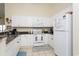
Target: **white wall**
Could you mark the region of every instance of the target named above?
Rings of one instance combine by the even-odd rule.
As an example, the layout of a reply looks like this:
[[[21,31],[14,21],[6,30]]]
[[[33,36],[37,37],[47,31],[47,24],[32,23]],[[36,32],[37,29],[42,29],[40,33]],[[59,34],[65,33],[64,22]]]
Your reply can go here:
[[[11,4],[7,3],[5,5],[5,15],[10,17],[11,16],[49,16],[49,15],[51,12],[51,7],[53,7],[49,4],[34,4],[22,3],[18,4],[20,3],[12,3],[14,4],[9,3]]]
[[[73,16],[73,55],[79,55],[79,4],[73,4],[73,13],[74,11]]]
[[[73,4],[65,3],[35,3],[37,4],[33,3],[32,4],[30,3],[5,3],[5,15],[6,17],[17,16],[15,15],[20,16],[20,15],[23,16],[47,16],[54,15],[56,13],[69,6]]]

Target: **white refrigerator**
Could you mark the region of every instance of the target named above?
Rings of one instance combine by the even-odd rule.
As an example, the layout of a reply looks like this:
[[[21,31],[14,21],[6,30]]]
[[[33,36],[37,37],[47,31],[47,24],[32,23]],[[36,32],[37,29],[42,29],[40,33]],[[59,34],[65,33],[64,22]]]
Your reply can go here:
[[[59,56],[71,56],[72,54],[71,50],[72,52],[71,48],[72,50],[72,37],[71,39],[72,35],[71,36],[72,31],[71,33],[72,29],[71,31],[72,27],[71,24],[72,26],[72,14],[70,13],[66,13],[66,14],[62,16],[56,17],[55,21],[54,34],[54,44],[55,54]]]

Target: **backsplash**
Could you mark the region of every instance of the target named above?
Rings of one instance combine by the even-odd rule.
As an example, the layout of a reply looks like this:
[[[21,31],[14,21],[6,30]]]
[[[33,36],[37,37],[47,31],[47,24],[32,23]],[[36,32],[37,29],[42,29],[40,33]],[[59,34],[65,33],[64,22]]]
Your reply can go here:
[[[51,33],[50,29],[52,28],[53,31],[53,27],[38,27],[34,28],[33,26],[33,28],[29,27],[24,27],[20,28],[22,27],[18,27],[16,28],[18,32],[23,32],[30,33],[34,34],[35,32],[39,33],[37,32],[42,33]]]

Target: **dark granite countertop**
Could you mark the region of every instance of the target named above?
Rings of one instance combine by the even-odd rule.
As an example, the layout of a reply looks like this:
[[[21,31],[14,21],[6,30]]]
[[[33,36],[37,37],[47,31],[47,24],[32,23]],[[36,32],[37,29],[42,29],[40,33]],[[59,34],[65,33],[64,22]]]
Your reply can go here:
[[[7,39],[6,40],[6,44],[7,44],[16,38],[18,35],[8,35],[1,33],[0,34],[0,40],[1,40],[6,37]]]
[[[7,44],[15,39],[18,35],[9,35],[11,36],[7,36],[6,44]]]
[[[3,40],[1,39],[7,36],[5,35],[0,35],[0,40]]]
[[[18,32],[19,35],[26,34],[33,34],[35,33],[23,32]],[[51,34],[54,35],[52,33],[48,32],[44,32],[41,34]]]
[[[18,35],[14,35],[10,34],[12,35],[8,34],[10,35],[6,34],[9,32],[1,32],[0,35],[0,40],[2,40],[2,38],[6,37],[7,39],[6,40],[6,44],[10,43],[11,41],[15,39]]]

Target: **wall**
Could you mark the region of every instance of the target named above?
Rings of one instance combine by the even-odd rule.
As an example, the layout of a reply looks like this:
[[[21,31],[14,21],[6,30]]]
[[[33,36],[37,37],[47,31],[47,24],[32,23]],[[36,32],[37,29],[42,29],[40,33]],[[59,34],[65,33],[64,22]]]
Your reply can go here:
[[[5,13],[5,7],[3,3],[0,3],[0,25],[1,25],[5,23],[4,19]]]
[[[60,4],[61,3],[55,3],[57,4],[53,3],[46,3],[48,4],[45,3],[41,4],[43,3],[35,4],[31,3],[33,4],[26,3],[28,4],[20,3],[21,4],[17,3],[5,3],[5,16],[8,17],[14,16],[19,15],[17,16],[21,15],[24,16],[22,15],[29,16],[47,16],[54,15],[56,13],[69,6],[73,4],[64,3]]]
[[[79,4],[73,4],[73,13],[74,11],[73,16],[73,55],[79,55]]]
[[[0,17],[6,16],[5,15],[5,7],[4,3],[0,3]]]
[[[50,9],[51,5],[47,5],[41,4],[43,5],[39,4],[5,4],[5,6],[6,16],[10,16],[19,15],[32,16],[49,16],[51,8]],[[48,11],[49,11],[49,12],[48,13]]]
[[[0,19],[0,25],[6,24],[5,23],[4,18],[2,16]]]

